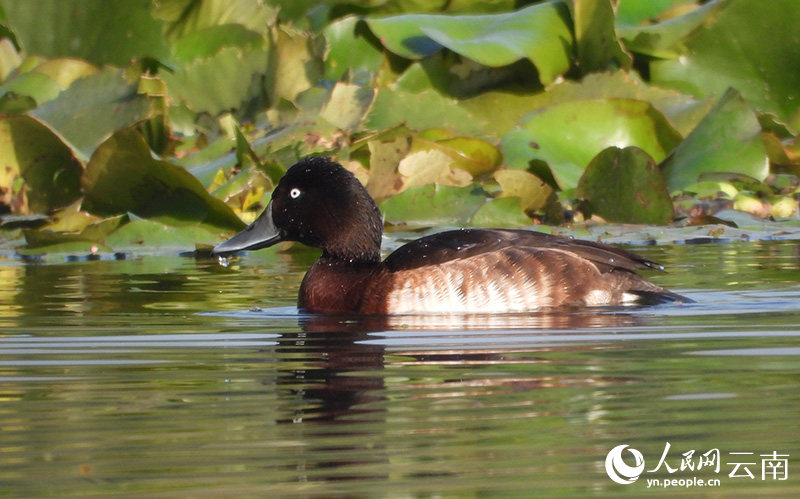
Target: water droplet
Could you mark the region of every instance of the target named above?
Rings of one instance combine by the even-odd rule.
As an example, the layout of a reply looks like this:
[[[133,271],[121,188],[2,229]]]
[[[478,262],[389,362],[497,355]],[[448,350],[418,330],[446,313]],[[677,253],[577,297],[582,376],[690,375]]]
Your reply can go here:
[[[227,257],[223,256],[219,256],[218,259],[219,264],[224,267],[227,268],[229,264],[229,261]]]

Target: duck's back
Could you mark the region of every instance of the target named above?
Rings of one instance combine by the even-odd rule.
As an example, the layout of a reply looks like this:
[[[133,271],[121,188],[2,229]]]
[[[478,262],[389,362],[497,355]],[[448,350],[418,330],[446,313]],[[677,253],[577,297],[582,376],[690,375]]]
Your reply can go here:
[[[444,232],[416,240],[402,247],[390,255],[368,281],[363,290],[358,311],[364,313],[412,314],[417,313],[498,313],[527,311],[547,307],[572,306],[598,306],[679,301],[681,297],[649,282],[633,272],[637,269],[657,268],[656,264],[627,251],[607,245],[558,237],[529,231],[472,229]]]

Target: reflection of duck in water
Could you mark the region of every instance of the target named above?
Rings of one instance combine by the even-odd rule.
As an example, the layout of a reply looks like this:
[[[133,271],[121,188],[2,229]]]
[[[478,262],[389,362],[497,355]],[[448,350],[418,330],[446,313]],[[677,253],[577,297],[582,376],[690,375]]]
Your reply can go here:
[[[690,301],[641,278],[634,270],[657,268],[655,263],[616,247],[523,230],[469,229],[444,232],[421,238],[403,246],[381,262],[380,247],[383,225],[379,208],[358,180],[340,165],[324,157],[304,158],[289,169],[274,191],[269,205],[257,220],[236,236],[214,248],[214,254],[224,256],[243,250],[264,248],[285,240],[300,242],[323,250],[322,255],[306,274],[299,292],[299,307],[311,312],[380,314],[447,313],[495,313],[529,311],[546,307],[571,306],[608,306]]]

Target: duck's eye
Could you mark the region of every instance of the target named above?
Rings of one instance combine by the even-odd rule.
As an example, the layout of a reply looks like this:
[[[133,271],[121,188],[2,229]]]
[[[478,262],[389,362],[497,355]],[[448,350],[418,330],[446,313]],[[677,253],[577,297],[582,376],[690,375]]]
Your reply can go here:
[[[296,199],[300,196],[302,192],[301,190],[297,188],[292,188],[294,189],[291,189],[289,194],[292,199]]]

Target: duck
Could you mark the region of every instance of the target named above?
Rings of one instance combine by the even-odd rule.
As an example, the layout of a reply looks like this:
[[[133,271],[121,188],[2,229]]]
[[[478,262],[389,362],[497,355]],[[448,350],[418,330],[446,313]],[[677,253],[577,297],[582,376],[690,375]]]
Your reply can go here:
[[[316,314],[489,314],[527,312],[560,307],[591,307],[685,303],[692,300],[653,284],[638,274],[637,270],[662,269],[657,263],[616,246],[522,229],[463,228],[435,233],[406,243],[382,260],[383,218],[377,204],[354,174],[327,156],[310,156],[302,159],[288,169],[276,186],[264,211],[241,232],[214,247],[211,254],[225,259],[239,252],[262,249],[284,241],[292,241],[323,250],[321,255],[305,274],[299,289],[297,306],[301,311]]]

